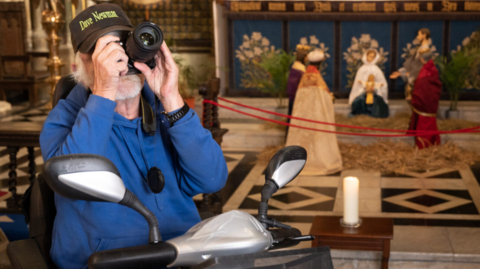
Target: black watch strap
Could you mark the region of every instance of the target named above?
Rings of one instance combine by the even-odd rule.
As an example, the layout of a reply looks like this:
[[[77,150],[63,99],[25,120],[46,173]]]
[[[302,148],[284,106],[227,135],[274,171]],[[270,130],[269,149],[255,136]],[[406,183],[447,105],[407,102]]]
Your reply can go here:
[[[190,109],[188,105],[185,102],[184,105],[181,109],[176,112],[172,114],[168,114],[166,111],[160,112],[166,116],[170,123],[170,126],[173,126],[175,122],[176,122],[182,118],[188,113]]]

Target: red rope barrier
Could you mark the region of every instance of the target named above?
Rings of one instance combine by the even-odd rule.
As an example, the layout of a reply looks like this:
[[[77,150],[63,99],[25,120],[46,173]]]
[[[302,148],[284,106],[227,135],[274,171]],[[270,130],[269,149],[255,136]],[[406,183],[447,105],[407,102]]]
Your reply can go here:
[[[292,116],[283,114],[254,107],[235,102],[219,97],[218,98],[219,100],[236,105],[250,109],[255,110],[269,114],[287,118],[303,121],[321,124],[354,129],[369,130],[373,131],[390,132],[403,133],[407,132],[412,134],[425,135],[433,135],[438,133],[438,131],[433,131],[411,130],[403,130],[389,129],[375,128],[359,126],[355,126],[326,122],[311,120]],[[442,131],[448,133],[462,133],[463,131],[468,132],[471,130],[476,130],[480,129],[480,126],[467,128],[451,131]],[[223,107],[229,109],[229,107]],[[250,114],[247,115],[251,116]]]
[[[347,135],[363,136],[370,137],[406,137],[426,135],[442,134],[453,133],[460,133],[479,132],[477,131],[472,131],[468,129],[476,129],[480,128],[480,126],[464,129],[452,131],[426,131],[419,134],[414,134],[413,131],[407,130],[403,131],[403,134],[376,134],[356,133],[335,131],[325,130],[295,125],[284,122],[263,117],[255,115],[232,108],[215,102],[210,100],[204,100],[203,103],[207,103],[215,105],[238,113],[257,118],[263,120],[268,121],[287,126],[308,130],[314,131],[318,131],[328,133]],[[277,114],[287,116],[279,113],[274,113]],[[348,124],[343,126],[349,126]],[[400,130],[394,130],[397,132]],[[300,117],[296,119],[301,119]],[[314,120],[310,122],[315,122]],[[315,123],[320,123],[319,121]]]

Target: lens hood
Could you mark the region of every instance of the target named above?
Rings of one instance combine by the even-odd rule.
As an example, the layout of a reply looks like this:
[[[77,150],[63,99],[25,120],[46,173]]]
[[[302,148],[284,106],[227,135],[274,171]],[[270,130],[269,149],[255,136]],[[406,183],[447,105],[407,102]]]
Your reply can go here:
[[[163,33],[159,27],[155,24],[151,22],[142,22],[136,27],[132,33],[128,38],[126,44],[126,52],[129,58],[134,62],[141,62],[145,63],[151,61],[155,55],[159,51],[161,46],[163,42]]]

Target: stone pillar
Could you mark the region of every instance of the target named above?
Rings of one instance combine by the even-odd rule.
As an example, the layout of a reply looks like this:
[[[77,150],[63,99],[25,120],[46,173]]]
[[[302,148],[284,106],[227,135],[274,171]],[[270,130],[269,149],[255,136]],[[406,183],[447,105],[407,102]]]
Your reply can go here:
[[[26,29],[26,36],[25,45],[26,51],[32,51],[33,47],[32,40],[32,31],[31,12],[31,7],[30,0],[24,0],[25,9]]]
[[[223,68],[216,68],[216,77],[220,79],[220,95],[224,95],[228,81],[227,73],[221,69],[226,68],[227,66],[227,53],[225,44],[227,39],[227,22],[223,15],[223,5],[216,1],[211,2],[213,6],[214,34],[215,63],[215,66]]]
[[[43,28],[42,23],[42,14],[44,7],[44,0],[40,0],[39,6],[35,7],[32,6],[33,12],[33,18],[32,22],[33,28],[32,39],[33,47],[33,51],[38,52],[48,52],[47,37],[46,33]],[[33,70],[47,70],[46,62],[45,58],[38,57],[33,60]]]
[[[71,73],[71,65],[74,61],[74,54],[71,42],[71,35],[69,25],[73,18],[72,9],[72,0],[64,0],[65,9],[64,13],[65,23],[65,31],[66,35],[65,42],[61,42],[59,50],[60,57],[65,64],[61,69],[61,73],[63,76],[67,75]]]

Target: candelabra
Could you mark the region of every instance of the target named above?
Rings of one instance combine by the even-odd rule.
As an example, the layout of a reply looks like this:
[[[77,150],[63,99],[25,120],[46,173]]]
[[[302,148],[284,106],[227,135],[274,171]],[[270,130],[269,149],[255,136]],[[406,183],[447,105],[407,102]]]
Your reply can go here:
[[[42,12],[42,24],[47,34],[47,40],[49,47],[49,57],[46,63],[50,72],[50,77],[47,79],[50,83],[50,91],[49,91],[51,99],[50,100],[45,107],[47,110],[52,108],[51,100],[52,100],[56,84],[60,80],[61,76],[61,72],[60,68],[66,64],[59,58],[59,44],[61,39],[58,35],[58,31],[65,25],[65,21],[62,15],[58,12],[48,9],[47,9]]]

